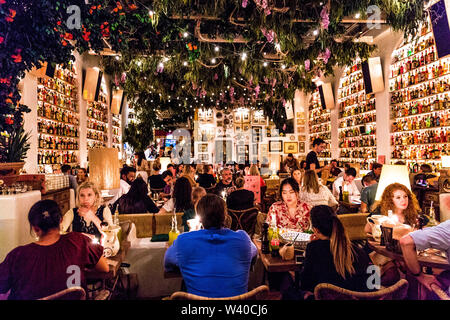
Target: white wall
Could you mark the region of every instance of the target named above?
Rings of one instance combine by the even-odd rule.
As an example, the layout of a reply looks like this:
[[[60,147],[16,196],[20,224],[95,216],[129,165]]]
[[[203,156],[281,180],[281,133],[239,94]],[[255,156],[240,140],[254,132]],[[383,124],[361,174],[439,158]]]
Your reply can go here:
[[[25,160],[24,170],[30,174],[34,174],[38,172],[37,153],[38,155],[38,143],[37,108],[38,104],[37,93],[37,77],[31,74],[32,73],[27,73],[24,79],[21,80],[19,87],[22,91],[22,95],[20,103],[28,106],[32,112],[24,114],[24,128],[25,132],[29,132],[31,136],[29,141],[30,143],[30,148],[27,153],[27,156]]]

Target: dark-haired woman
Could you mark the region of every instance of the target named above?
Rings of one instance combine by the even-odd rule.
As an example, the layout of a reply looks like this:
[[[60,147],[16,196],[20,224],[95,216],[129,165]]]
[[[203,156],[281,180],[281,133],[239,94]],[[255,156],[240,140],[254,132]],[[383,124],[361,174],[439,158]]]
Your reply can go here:
[[[117,206],[119,214],[144,213],[150,212],[151,213],[158,213],[159,209],[148,195],[148,189],[147,185],[144,180],[140,177],[134,180],[128,193],[123,195],[114,203],[113,208],[114,212]]]
[[[312,208],[310,213],[311,217],[312,228],[314,232],[311,239],[312,241],[306,246],[306,254],[303,266],[303,270],[300,276],[300,287],[301,291],[296,298],[303,299],[312,296],[316,286],[321,283],[329,283],[345,289],[356,291],[369,291],[367,284],[367,279],[370,274],[367,271],[370,264],[370,258],[364,250],[353,245],[349,239],[343,225],[331,207],[324,205],[320,205]],[[285,294],[284,299],[291,299],[295,297],[289,294]]]
[[[310,224],[309,219],[309,211],[311,210],[311,206],[303,202],[299,198],[299,186],[295,179],[291,178],[287,178],[280,184],[280,196],[283,200],[273,203],[268,212],[266,221],[270,224],[274,216],[277,227],[282,228],[292,229],[296,231],[303,232],[309,229]]]
[[[84,269],[93,267],[100,272],[109,272],[109,267],[103,255],[103,247],[93,243],[91,239],[80,233],[71,232],[64,235],[60,235],[60,224],[62,220],[61,210],[56,202],[52,200],[42,200],[33,205],[29,212],[28,217],[31,228],[38,238],[36,242],[16,248],[9,253],[0,265],[0,293],[5,293],[11,290],[8,300],[32,300],[42,298],[65,289],[72,283],[79,286],[85,287]],[[80,275],[79,284],[74,283],[70,278],[76,270],[77,267]]]
[[[223,227],[226,211],[225,201],[215,194],[207,194],[200,199],[196,206],[196,210],[204,229],[181,234],[166,251],[164,264],[167,272],[179,267],[188,292],[197,295],[216,298],[240,295],[248,291],[249,271],[252,259],[256,257],[257,251],[255,246],[246,232],[242,230],[234,231]]]
[[[176,180],[173,191],[172,198],[168,200],[160,210],[159,213],[160,213],[184,212],[182,219],[184,228],[188,228],[187,221],[188,220],[195,218],[195,214],[192,202],[192,188],[191,184],[187,178],[181,177]]]

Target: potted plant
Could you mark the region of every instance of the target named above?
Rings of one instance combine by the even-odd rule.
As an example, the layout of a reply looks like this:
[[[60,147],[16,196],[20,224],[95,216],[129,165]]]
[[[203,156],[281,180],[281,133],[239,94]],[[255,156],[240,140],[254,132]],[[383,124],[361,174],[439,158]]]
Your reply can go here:
[[[32,111],[27,106],[23,105],[19,105],[15,108],[11,103],[9,112],[0,112],[0,177],[15,175],[18,175],[20,170],[23,168],[26,155],[30,147],[29,138],[30,140],[30,134],[25,132],[23,126],[23,113]]]

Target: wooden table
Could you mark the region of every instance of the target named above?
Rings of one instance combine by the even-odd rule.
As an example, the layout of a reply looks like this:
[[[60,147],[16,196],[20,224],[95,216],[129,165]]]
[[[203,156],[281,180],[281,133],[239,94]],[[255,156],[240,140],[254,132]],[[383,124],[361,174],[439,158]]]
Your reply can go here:
[[[129,249],[132,244],[128,241],[122,241],[120,249],[118,253],[114,256],[106,259],[109,267],[109,272],[99,272],[95,270],[85,270],[86,280],[92,283],[97,282],[101,282],[101,289],[106,289],[106,282],[112,280],[113,284],[109,289],[111,293],[113,292],[117,283],[119,277],[119,272],[121,265],[124,260]],[[96,288],[92,291],[95,291],[99,288]]]
[[[253,239],[253,242],[258,250],[258,253],[260,257],[266,271],[270,273],[273,272],[283,272],[296,271],[300,271],[302,264],[296,264],[295,259],[289,260],[284,260],[280,257],[274,257],[270,254],[263,254],[261,251],[261,241],[257,239]]]
[[[346,209],[350,211],[350,213],[357,213],[359,211],[361,204],[359,203],[350,202],[338,201],[339,202],[339,206],[345,207]]]
[[[422,255],[418,255],[418,261],[420,266],[423,267],[435,268],[439,269],[450,270],[450,265],[447,259],[437,255],[432,254],[426,256]],[[385,246],[380,246],[379,242],[368,240],[368,244],[371,249],[378,253],[394,260],[398,260],[403,261],[403,256],[404,255],[387,250]]]

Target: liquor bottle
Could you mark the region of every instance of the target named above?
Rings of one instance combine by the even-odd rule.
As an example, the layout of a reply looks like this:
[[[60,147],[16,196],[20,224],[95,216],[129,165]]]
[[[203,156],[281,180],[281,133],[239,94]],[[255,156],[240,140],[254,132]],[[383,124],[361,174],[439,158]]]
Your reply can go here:
[[[270,243],[268,233],[269,224],[267,223],[263,223],[263,227],[261,241],[261,251],[263,254],[267,254],[270,253]]]
[[[275,225],[270,243],[271,253],[272,257],[278,257],[279,255],[279,248],[280,242],[278,230],[277,226]]]
[[[174,213],[172,217],[172,227],[170,231],[169,232],[169,238],[168,245],[171,246],[180,233],[177,227],[177,222],[175,212]]]
[[[426,226],[429,227],[435,226],[439,224],[436,220],[435,212],[433,204],[433,201],[431,201],[431,204],[429,210],[428,218],[429,220]]]

